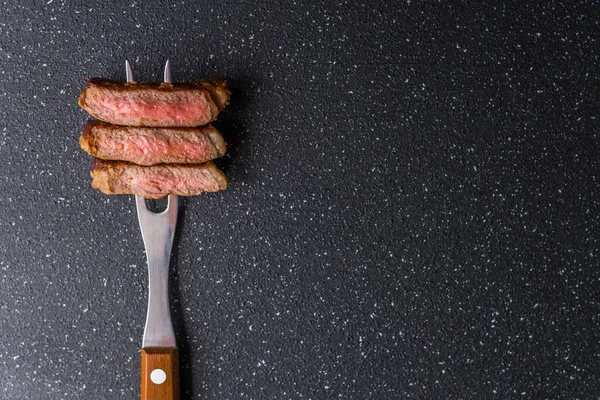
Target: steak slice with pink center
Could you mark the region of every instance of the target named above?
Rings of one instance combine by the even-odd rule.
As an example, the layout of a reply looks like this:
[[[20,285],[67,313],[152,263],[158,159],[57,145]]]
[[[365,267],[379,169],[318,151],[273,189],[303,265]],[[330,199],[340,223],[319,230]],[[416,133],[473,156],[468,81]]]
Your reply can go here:
[[[123,83],[100,78],[91,78],[79,98],[79,105],[91,115],[103,121],[120,125],[156,127],[192,127],[204,125],[216,119],[219,112],[228,104],[231,93],[228,88],[227,82],[219,79],[211,79],[188,83]]]

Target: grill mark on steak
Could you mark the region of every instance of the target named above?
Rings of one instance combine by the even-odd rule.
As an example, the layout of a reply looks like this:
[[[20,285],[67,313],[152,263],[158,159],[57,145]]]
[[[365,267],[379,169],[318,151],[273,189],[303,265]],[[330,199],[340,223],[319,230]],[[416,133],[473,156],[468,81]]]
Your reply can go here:
[[[158,199],[163,198],[170,194],[174,194],[182,196],[195,196],[207,192],[214,192],[225,189],[227,185],[227,180],[224,174],[211,162],[195,165],[165,164],[150,166],[141,166],[129,163],[117,161],[106,161],[95,158],[92,174],[92,187],[101,191],[106,194],[133,194],[149,199]]]
[[[187,164],[198,164],[206,162],[224,155],[226,151],[226,144],[219,132],[211,125],[198,128],[161,128],[133,127],[114,125],[99,121],[88,121],[80,137],[80,145],[82,149],[92,156],[106,160],[119,160],[147,166],[164,163]]]
[[[228,104],[231,93],[228,88],[227,82],[219,79],[211,79],[188,83],[125,83],[99,78],[91,78],[79,98],[79,105],[91,115],[103,121],[121,125],[157,127],[191,127],[203,125],[215,120],[219,112]]]

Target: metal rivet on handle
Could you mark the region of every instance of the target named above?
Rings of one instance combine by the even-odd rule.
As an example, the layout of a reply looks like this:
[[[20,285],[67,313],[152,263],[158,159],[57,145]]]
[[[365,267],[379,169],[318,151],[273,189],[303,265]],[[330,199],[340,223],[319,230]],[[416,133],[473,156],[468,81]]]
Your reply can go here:
[[[165,382],[167,377],[165,372],[161,369],[155,369],[150,373],[150,378],[153,383],[158,385],[163,383]]]

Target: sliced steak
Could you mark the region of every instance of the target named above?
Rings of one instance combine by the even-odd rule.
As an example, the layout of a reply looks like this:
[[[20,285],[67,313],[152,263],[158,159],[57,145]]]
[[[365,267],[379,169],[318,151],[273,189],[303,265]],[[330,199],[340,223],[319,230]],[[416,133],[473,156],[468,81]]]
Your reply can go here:
[[[156,199],[163,198],[170,194],[174,194],[182,196],[192,196],[199,195],[204,192],[214,192],[225,189],[227,185],[227,180],[223,172],[216,167],[212,162],[197,165],[167,164],[151,166],[140,166],[129,163],[117,161],[107,161],[95,159],[91,175],[93,179],[92,186],[106,194],[134,194],[149,199]]]
[[[189,164],[199,164],[223,156],[226,151],[226,145],[222,137],[216,129],[210,125],[199,128],[161,128],[133,127],[114,125],[95,120],[88,121],[80,137],[80,145],[82,149],[92,156],[106,160],[117,160],[126,161],[141,165],[152,165],[164,163]]]
[[[98,78],[91,78],[79,98],[79,105],[93,116],[103,121],[119,125],[161,127],[191,127],[204,125],[216,119],[218,114],[229,102],[230,92],[225,81],[217,79],[205,80],[189,83],[124,83]]]

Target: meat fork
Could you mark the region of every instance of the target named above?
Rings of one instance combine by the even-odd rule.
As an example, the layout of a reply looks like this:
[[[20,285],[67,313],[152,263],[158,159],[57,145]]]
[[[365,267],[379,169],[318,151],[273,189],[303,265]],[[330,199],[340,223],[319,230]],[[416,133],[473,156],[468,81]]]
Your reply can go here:
[[[154,213],[148,209],[144,198],[136,195],[136,207],[147,258],[149,283],[147,316],[142,346],[141,383],[141,400],[178,400],[180,395],[179,380],[178,351],[172,322],[170,314],[168,285],[170,257],[177,219],[178,211],[178,196],[169,194],[167,207],[162,213]],[[164,68],[164,83],[171,83],[171,73],[169,60]],[[132,70],[130,64],[126,60],[126,70],[127,82],[134,82]]]

